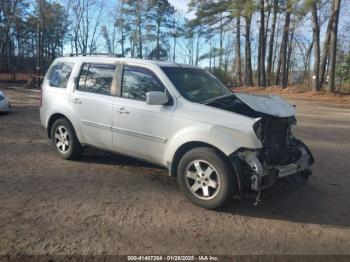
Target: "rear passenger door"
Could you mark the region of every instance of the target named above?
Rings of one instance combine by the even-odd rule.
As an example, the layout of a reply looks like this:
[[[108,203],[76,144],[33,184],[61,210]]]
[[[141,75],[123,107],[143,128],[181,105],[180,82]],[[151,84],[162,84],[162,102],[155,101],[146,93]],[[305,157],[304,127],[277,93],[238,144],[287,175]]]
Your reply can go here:
[[[80,126],[82,143],[109,150],[112,150],[112,133],[111,129],[112,123],[112,114],[114,97],[111,90],[114,73],[116,66],[115,64],[101,63],[84,63],[77,80],[76,87],[71,96],[71,105],[74,109],[75,114]]]

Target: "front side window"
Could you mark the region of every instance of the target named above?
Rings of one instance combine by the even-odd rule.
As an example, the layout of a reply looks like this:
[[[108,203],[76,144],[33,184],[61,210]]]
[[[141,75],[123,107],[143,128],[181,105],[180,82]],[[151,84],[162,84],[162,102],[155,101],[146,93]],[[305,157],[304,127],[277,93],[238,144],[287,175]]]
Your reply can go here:
[[[181,67],[162,67],[162,69],[173,84],[180,93],[187,99],[194,102],[204,103],[206,101],[227,95],[232,94],[232,91],[225,86],[211,74],[202,69]]]
[[[105,95],[111,95],[111,87],[115,69],[115,65],[111,64],[84,64],[80,73],[79,81],[78,83],[77,90],[87,92]]]
[[[49,83],[50,86],[60,88],[66,88],[69,78],[73,68],[73,63],[58,63],[53,66],[53,67],[50,78]]]
[[[143,101],[146,101],[146,96],[147,92],[152,91],[158,91],[163,92],[166,90],[162,84],[158,79],[150,70],[143,68],[132,66],[124,66],[123,76],[121,94],[121,96],[126,98]]]

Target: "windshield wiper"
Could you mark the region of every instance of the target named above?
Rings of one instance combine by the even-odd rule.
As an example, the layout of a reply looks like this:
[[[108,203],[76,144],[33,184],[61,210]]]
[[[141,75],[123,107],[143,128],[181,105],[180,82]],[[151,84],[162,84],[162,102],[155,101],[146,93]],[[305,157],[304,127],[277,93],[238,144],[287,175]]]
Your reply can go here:
[[[200,104],[207,104],[209,103],[217,100],[220,99],[227,97],[228,97],[234,94],[233,92],[228,94],[227,94],[213,98],[200,102]]]

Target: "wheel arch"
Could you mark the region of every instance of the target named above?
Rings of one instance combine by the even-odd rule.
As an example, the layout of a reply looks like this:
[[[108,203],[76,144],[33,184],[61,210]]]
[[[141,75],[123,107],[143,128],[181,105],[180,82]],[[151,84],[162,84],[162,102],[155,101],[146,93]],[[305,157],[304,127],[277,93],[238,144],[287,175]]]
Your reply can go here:
[[[187,142],[181,145],[175,152],[172,160],[169,166],[168,167],[169,171],[169,175],[172,177],[177,177],[177,171],[178,165],[183,155],[190,150],[199,147],[209,147],[215,149],[228,164],[234,175],[234,179],[236,179],[236,187],[235,189],[239,191],[242,189],[242,169],[240,161],[237,157],[228,156],[221,150],[217,147],[211,144],[205,142],[199,141],[190,141],[192,142]]]
[[[225,155],[225,153],[218,148],[208,143],[203,142],[199,141],[191,141],[183,144],[179,147],[177,149],[175,152],[170,165],[169,174],[172,178],[177,176],[177,169],[179,162],[184,154],[185,154],[192,149],[199,147],[208,147],[213,148],[218,151],[221,156],[228,160],[230,159]]]
[[[48,121],[47,128],[47,134],[49,139],[51,139],[51,130],[53,125],[55,121],[61,118],[65,118],[72,126],[74,130],[75,129],[74,126],[67,116],[63,115],[65,114],[57,113],[55,113],[51,115]]]

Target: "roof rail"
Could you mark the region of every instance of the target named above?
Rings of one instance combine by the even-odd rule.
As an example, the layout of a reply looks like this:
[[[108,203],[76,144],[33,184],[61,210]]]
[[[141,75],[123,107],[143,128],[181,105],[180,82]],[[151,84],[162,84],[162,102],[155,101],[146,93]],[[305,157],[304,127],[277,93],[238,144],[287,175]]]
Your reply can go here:
[[[68,53],[63,55],[65,56],[63,57],[67,57],[84,56],[100,56],[115,57],[119,58],[121,57],[125,57],[121,54],[117,54],[103,53]]]

